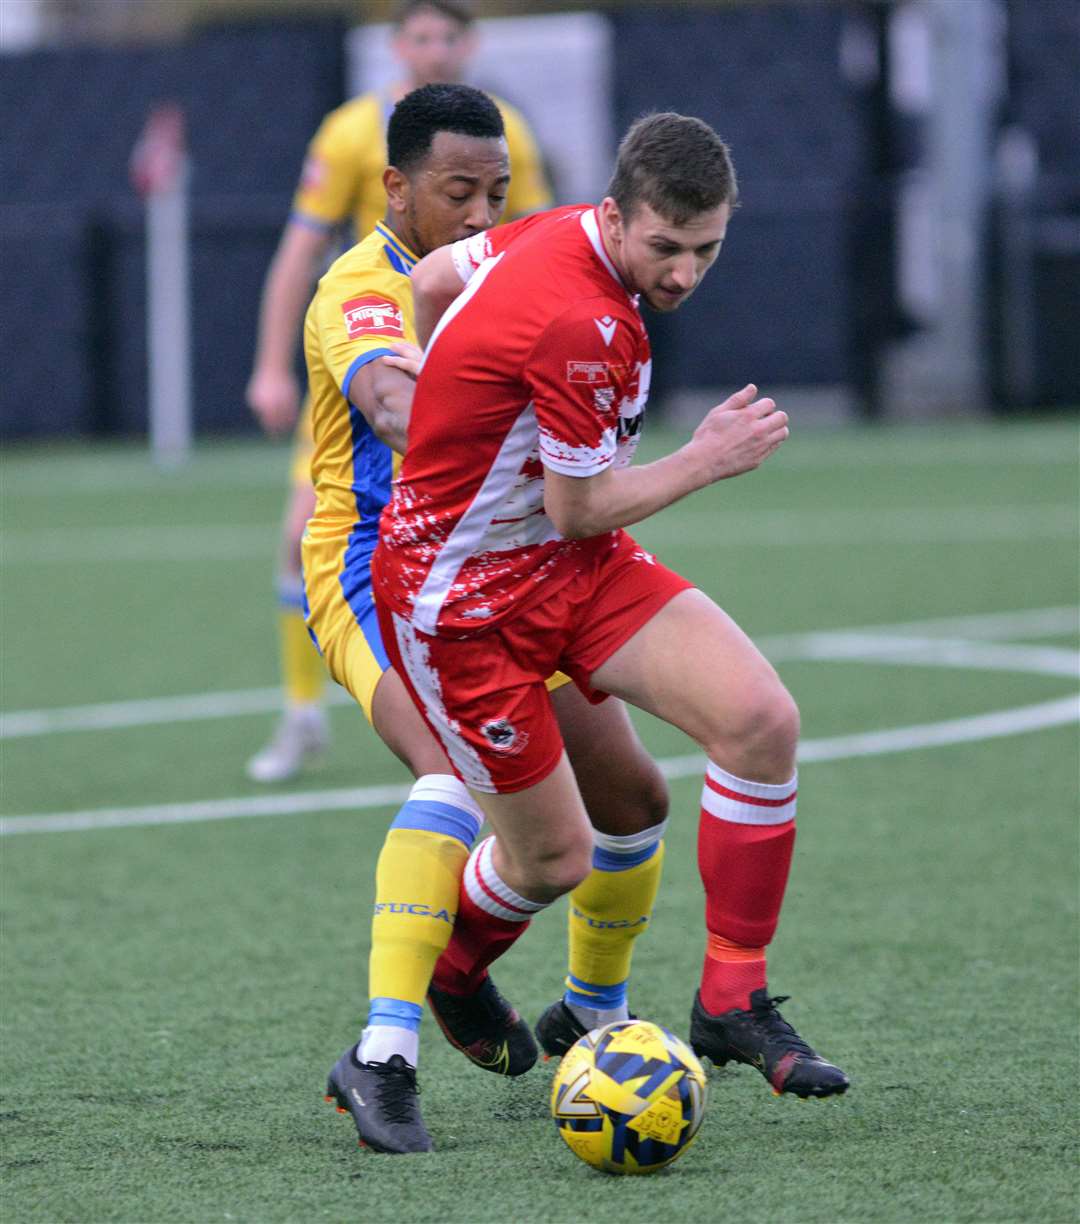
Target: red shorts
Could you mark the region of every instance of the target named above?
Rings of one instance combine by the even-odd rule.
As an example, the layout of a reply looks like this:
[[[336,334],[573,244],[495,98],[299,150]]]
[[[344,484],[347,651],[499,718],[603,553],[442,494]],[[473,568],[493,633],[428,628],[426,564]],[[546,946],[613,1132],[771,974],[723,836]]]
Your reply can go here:
[[[568,674],[591,702],[600,702],[606,695],[590,687],[590,676],[671,599],[694,585],[660,564],[622,531],[614,535],[611,550],[600,550],[583,566],[574,558],[575,573],[565,585],[521,613],[504,618],[493,629],[469,638],[445,638],[416,631],[408,620],[377,603],[383,643],[391,660],[462,781],[476,791],[512,793],[538,783],[556,767],[563,750],[562,738],[544,682],[557,669]]]

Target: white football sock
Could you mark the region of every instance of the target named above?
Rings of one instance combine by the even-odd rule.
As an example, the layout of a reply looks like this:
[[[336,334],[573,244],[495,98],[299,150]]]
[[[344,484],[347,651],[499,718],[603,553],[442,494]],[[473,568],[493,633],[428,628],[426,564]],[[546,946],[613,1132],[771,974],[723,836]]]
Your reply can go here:
[[[357,1048],[357,1059],[361,1062],[386,1062],[395,1054],[401,1055],[410,1066],[416,1068],[418,1060],[418,1032],[407,1028],[385,1025],[376,1025],[365,1028]]]
[[[624,1003],[620,1008],[604,1009],[597,1009],[585,1007],[572,1003],[566,1003],[567,1007],[587,1031],[621,1020],[629,1019],[628,1007]]]

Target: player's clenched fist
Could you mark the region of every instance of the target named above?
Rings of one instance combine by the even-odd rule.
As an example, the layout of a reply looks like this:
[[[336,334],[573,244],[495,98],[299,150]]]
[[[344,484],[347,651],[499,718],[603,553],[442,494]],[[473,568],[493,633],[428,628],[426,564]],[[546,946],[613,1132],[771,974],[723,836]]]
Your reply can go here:
[[[772,398],[755,399],[757,386],[749,384],[709,411],[693,435],[692,444],[706,462],[713,481],[738,475],[756,468],[776,450],[789,434],[787,414],[777,410]]]
[[[267,432],[273,434],[281,433],[292,427],[298,416],[300,397],[298,381],[290,371],[265,371],[256,370],[249,382],[246,391],[246,399],[249,407]]]

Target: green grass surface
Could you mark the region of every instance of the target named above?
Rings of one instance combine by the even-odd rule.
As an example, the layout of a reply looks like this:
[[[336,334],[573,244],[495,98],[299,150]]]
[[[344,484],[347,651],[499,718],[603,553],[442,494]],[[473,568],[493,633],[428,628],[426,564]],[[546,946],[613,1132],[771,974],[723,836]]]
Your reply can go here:
[[[567,1152],[546,1115],[550,1067],[508,1083],[472,1068],[425,1021],[421,1043],[422,1106],[438,1149],[431,1157],[396,1159],[359,1151],[352,1126],[321,1101],[324,1074],[361,1023],[374,861],[392,807],[2,839],[2,1198],[4,1221],[626,1221],[1071,1221],[1077,1218],[1077,741],[1073,725],[969,743],[803,765],[799,847],[769,976],[797,1027],[854,1079],[847,1097],[823,1102],[775,1099],[753,1070],[711,1071],[709,1111],[699,1142],[664,1175],[621,1181],[590,1172]],[[755,637],[1077,604],[1076,423],[797,434],[770,465],[670,510],[635,534],[716,596]],[[11,711],[262,687],[276,682],[272,564],[286,458],[280,449],[229,444],[203,449],[188,470],[158,474],[134,448],[13,450],[3,466],[3,709]],[[273,725],[271,713],[1,740],[4,815],[89,811],[258,795],[242,767]],[[1075,693],[1075,678],[1027,671],[790,660],[779,668],[801,704],[807,740],[1011,710]],[[684,1033],[704,940],[694,844],[700,778],[674,780],[668,857],[653,928],[637,950],[631,1002],[638,1012]],[[556,904],[499,965],[498,983],[531,1018],[558,993],[564,966],[564,907]],[[354,709],[334,708],[335,743],[323,765],[283,791],[315,791],[405,780]],[[643,735],[658,757],[693,749],[672,729],[642,718]],[[1076,650],[1076,635],[1010,636],[1040,649]],[[655,432],[650,454],[675,440]]]

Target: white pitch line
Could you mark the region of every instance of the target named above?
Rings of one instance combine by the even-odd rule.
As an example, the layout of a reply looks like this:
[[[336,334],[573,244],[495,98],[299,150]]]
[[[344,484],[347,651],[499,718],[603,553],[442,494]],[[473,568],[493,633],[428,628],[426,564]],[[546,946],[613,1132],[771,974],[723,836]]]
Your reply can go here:
[[[869,543],[905,543],[1004,542],[1034,539],[1070,539],[1080,534],[1080,516],[1074,504],[1059,503],[1043,505],[1017,505],[982,507],[924,507],[869,510],[767,511],[729,513],[701,507],[687,507],[679,520],[651,520],[640,529],[641,541],[649,547],[666,546],[677,538],[679,546],[713,550],[717,548],[821,546]]]
[[[987,654],[977,657],[977,643],[953,644],[952,658],[945,660],[949,645],[930,640],[917,642],[922,658],[901,652],[911,650],[910,639],[894,640],[892,635],[961,633],[969,638],[1057,636],[1076,632],[1080,624],[1080,608],[1057,607],[906,622],[900,624],[762,637],[757,644],[772,661],[820,658],[1013,670],[1072,676],[1076,669],[1074,652],[994,645]],[[73,706],[0,712],[0,740],[76,731],[93,731],[277,712],[281,707],[281,690],[271,687]],[[332,685],[328,691],[332,704],[351,704],[351,699],[344,690]],[[854,654],[848,643],[861,639],[863,655]],[[960,650],[965,653],[969,662],[959,662]]]
[[[0,559],[4,564],[37,565],[84,563],[92,564],[111,563],[191,562],[232,561],[248,558],[260,559],[273,552],[280,531],[272,525],[201,524],[197,525],[169,525],[157,526],[109,526],[74,528],[8,529],[0,535]]]
[[[651,523],[642,532],[643,540],[667,540],[675,530],[684,548],[689,542],[685,516],[701,524],[700,539],[707,548],[788,547],[810,543],[847,544],[871,541],[937,543],[1071,538],[1080,531],[1076,507],[1067,503],[983,507],[854,509],[803,511],[720,512],[689,508],[679,524]],[[274,551],[277,529],[269,525],[208,524],[156,525],[7,529],[0,537],[0,560],[3,564],[42,565],[223,562],[264,557]]]
[[[103,809],[10,817],[0,821],[0,836],[163,825],[344,810],[361,810],[401,804],[409,792],[407,784],[378,786],[126,808]],[[878,755],[985,740],[1080,722],[1080,694],[1063,699],[976,716],[844,736],[803,741],[798,752],[800,765]],[[703,773],[705,757],[695,754],[662,759],[658,763],[667,778],[676,779]]]
[[[0,837],[22,833],[83,831],[96,829],[214,821],[265,816],[280,816],[327,811],[374,808],[401,804],[408,795],[411,786],[405,784],[386,785],[273,795],[266,795],[129,808],[95,809],[46,815],[17,816],[0,820]]]
[[[979,715],[878,731],[801,741],[798,750],[799,765],[868,756],[881,755],[995,738],[1054,727],[1080,721],[1080,694],[1038,704]],[[675,779],[694,775],[704,769],[704,757],[697,753],[668,759],[658,762],[666,778]]]
[[[1080,679],[1080,652],[1062,648],[975,642],[959,639],[899,638],[882,635],[825,633],[808,635],[791,640],[787,652],[774,649],[767,652],[771,661],[791,660],[844,661],[891,665],[922,666],[1053,675]]]
[[[997,467],[1076,465],[1076,431],[1056,430],[1033,437],[1007,427],[982,427],[954,434],[931,428],[831,431],[826,446],[815,443],[809,430],[797,432],[772,462],[786,469],[849,469],[855,463],[860,469],[986,465]],[[82,455],[66,454],[24,464],[9,460],[4,475],[5,490],[18,500],[55,498],[55,481],[59,480],[65,495],[111,496],[119,486],[127,492],[160,492],[162,485],[171,490],[212,487],[286,488],[288,451],[280,444],[200,447],[190,465],[173,473],[162,473],[137,450],[94,449]]]
[[[860,469],[986,465],[1007,467],[1052,464],[1077,465],[1077,431],[1050,438],[1011,437],[1005,429],[995,435],[991,430],[981,430],[962,437],[937,436],[905,437],[902,431],[881,433],[875,430],[872,444],[863,446],[849,433],[835,435],[835,444],[825,448],[799,446],[800,432],[777,453],[774,463],[789,469],[848,468],[855,463]]]
[[[76,731],[95,731],[277,712],[282,708],[282,689],[271,687],[85,705],[0,713],[0,740]],[[329,689],[328,697],[331,704],[348,704],[353,701],[344,690],[334,686]]]
[[[798,757],[801,764],[878,755],[980,741],[1071,724],[1080,720],[1080,693],[1066,697],[1030,706],[900,728],[806,741],[800,746]]]
[[[982,613],[824,631],[819,632],[841,634],[868,633],[891,635],[941,636],[983,639],[1002,639],[1062,636],[1080,634],[1080,607],[1072,605],[1004,612]],[[783,639],[773,638],[776,643]]]

